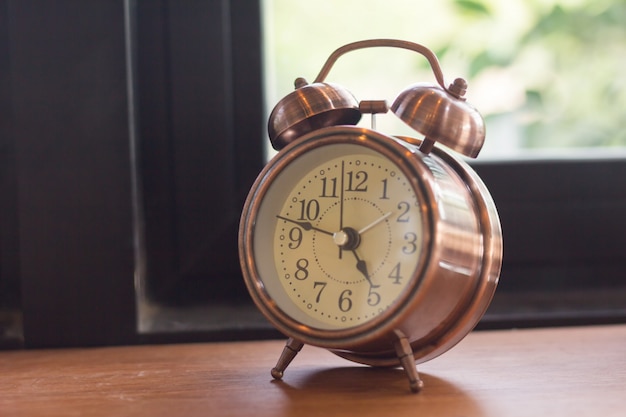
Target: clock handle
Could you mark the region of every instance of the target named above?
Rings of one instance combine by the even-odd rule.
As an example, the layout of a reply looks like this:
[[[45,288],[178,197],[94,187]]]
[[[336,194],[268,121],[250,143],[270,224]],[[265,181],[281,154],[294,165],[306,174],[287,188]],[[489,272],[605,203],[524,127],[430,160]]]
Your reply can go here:
[[[394,347],[399,360],[408,377],[411,391],[415,393],[419,392],[423,387],[424,383],[420,378],[415,364],[415,360],[412,349],[408,340],[405,334],[399,330],[395,330],[394,332],[397,339],[394,343]]]
[[[420,44],[407,41],[392,39],[371,39],[367,40],[359,41],[344,45],[336,50],[330,55],[314,82],[319,83],[323,82],[338,58],[347,53],[355,50],[376,47],[390,47],[410,50],[418,53],[422,55],[428,60],[434,75],[437,82],[444,90],[448,90],[445,85],[443,73],[436,55],[428,48]]]
[[[282,379],[285,370],[295,357],[302,348],[304,344],[303,343],[292,338],[289,338],[287,341],[282,353],[277,362],[276,366],[271,370],[271,374],[273,378],[278,380]]]

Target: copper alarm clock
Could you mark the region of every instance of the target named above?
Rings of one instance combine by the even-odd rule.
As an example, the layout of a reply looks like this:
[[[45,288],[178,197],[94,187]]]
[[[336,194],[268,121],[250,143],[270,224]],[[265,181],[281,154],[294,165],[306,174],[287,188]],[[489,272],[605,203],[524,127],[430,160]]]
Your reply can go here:
[[[436,55],[422,45],[399,40],[377,39],[351,43],[333,52],[312,85],[298,78],[295,90],[276,105],[269,118],[269,138],[278,153],[263,169],[249,192],[240,221],[239,250],[244,280],[255,304],[270,322],[289,338],[271,374],[278,380],[304,344],[323,347],[348,360],[374,366],[403,366],[413,392],[423,387],[415,365],[448,351],[472,330],[486,311],[497,285],[502,260],[502,233],[495,205],[481,178],[455,152],[475,158],[485,139],[484,119],[463,98],[467,84],[460,78],[446,88]],[[340,85],[323,82],[336,59],[349,51],[371,47],[394,47],[416,51],[428,59],[438,84],[416,84],[403,91],[389,108],[385,101],[359,101]],[[392,136],[370,128],[355,126],[364,113],[385,113],[388,109],[425,137],[418,138]]]

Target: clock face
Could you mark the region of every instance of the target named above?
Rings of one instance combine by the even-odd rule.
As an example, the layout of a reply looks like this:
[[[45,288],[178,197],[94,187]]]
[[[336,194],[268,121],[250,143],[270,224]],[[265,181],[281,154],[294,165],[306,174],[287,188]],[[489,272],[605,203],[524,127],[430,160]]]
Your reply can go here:
[[[414,280],[424,246],[424,229],[423,207],[407,175],[389,158],[367,147],[349,144],[330,144],[299,155],[277,173],[264,195],[256,221],[254,243],[256,258],[264,288],[280,310],[298,322],[319,329],[345,329],[368,323],[392,308]]]

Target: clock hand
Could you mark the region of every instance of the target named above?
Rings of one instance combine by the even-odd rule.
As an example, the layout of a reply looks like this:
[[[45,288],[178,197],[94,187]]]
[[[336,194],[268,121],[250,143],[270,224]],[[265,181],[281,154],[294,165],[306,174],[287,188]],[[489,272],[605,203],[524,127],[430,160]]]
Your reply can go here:
[[[345,163],[342,159],[341,169],[340,194],[340,202],[339,225],[339,230],[343,230],[343,223],[344,201],[344,175]],[[339,247],[338,257],[342,260],[343,249],[342,247]]]
[[[362,234],[377,225],[381,222],[387,219],[392,213],[393,212],[387,212],[387,213],[380,217],[379,218],[368,225],[364,227],[360,230],[358,231],[359,235]]]
[[[345,165],[344,161],[342,161],[341,172],[341,182],[340,187],[341,185],[340,194],[340,211],[339,226],[339,230],[343,230],[343,225],[344,193],[344,165]]]
[[[374,285],[372,282],[368,272],[366,262],[359,257],[356,251],[356,249],[352,249],[351,251],[354,255],[357,260],[356,268],[366,279],[368,282],[371,288],[377,288],[380,286],[378,285]]]
[[[319,232],[333,236],[335,234],[334,233],[324,230],[312,225],[310,222],[294,220],[279,215],[275,216],[279,219],[287,221],[295,224],[301,227],[306,231],[314,230]]]

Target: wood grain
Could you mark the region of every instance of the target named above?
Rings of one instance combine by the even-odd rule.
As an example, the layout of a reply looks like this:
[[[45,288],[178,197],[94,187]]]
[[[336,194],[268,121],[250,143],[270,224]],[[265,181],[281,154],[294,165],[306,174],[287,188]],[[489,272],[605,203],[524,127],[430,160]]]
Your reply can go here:
[[[426,386],[419,395],[410,394],[404,373],[395,369],[378,369],[352,364],[322,349],[306,346],[286,371],[283,381],[272,381],[270,371],[283,347],[282,341],[147,346],[0,352],[0,416],[254,416],[372,416],[376,415],[469,417],[474,416],[512,417],[519,416],[626,416],[626,325],[612,326],[473,332],[452,350],[419,367]]]

